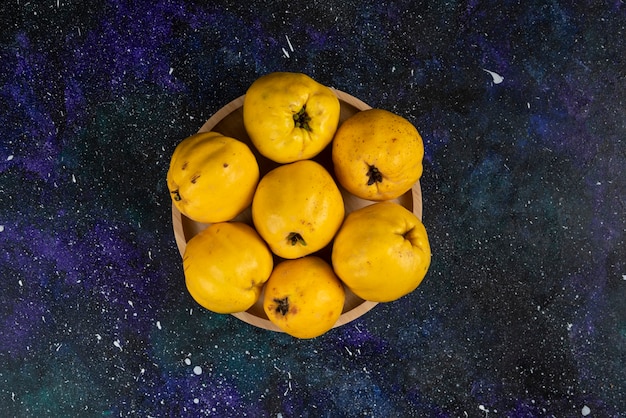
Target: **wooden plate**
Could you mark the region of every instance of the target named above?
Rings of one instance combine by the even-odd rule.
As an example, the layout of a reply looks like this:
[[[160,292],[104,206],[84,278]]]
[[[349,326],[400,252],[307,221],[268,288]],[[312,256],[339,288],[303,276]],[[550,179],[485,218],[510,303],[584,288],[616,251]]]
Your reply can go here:
[[[244,95],[226,105],[209,118],[198,132],[216,131],[224,135],[235,138],[249,145],[251,149],[255,154],[259,163],[261,176],[278,165],[259,154],[251,143],[243,124],[243,109]],[[199,232],[206,228],[208,224],[199,223],[191,220],[180,213],[176,207],[172,204],[172,216],[174,235],[181,257],[184,253],[188,241]],[[376,306],[377,302],[365,301],[346,289],[346,298],[343,311],[334,328],[346,324],[363,315]],[[263,293],[258,302],[246,311],[232,314],[239,319],[257,327],[278,332],[283,332],[269,321],[263,309]],[[334,90],[338,97],[341,105],[340,124],[354,114],[362,110],[370,109],[370,106],[358,99],[342,91]],[[418,218],[422,219],[422,198],[420,185],[418,181],[412,189],[395,201],[413,212]],[[348,193],[340,187],[344,200],[346,214],[375,202],[358,198]],[[333,173],[330,146],[323,151],[315,159]],[[253,226],[250,207],[233,219]],[[330,263],[330,246],[316,254],[323,258]],[[278,258],[274,262],[281,262]]]

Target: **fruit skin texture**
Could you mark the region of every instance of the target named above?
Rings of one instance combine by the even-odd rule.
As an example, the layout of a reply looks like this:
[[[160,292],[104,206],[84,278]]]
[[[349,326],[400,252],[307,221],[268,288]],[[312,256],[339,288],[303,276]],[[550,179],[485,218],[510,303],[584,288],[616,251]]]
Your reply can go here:
[[[269,320],[286,333],[297,338],[306,339],[317,337],[331,329],[341,315],[345,300],[345,291],[343,286],[328,263],[316,256],[307,256],[299,259],[283,261],[276,266],[265,287],[263,306]]]
[[[232,313],[246,311],[259,299],[263,285],[268,280],[273,268],[273,258],[269,249],[253,228],[241,222],[223,222],[213,224],[189,240],[183,256],[183,263],[186,286],[189,292],[196,302],[205,308],[217,313]]]
[[[417,129],[405,118],[383,109],[370,109],[356,113],[341,124],[334,137],[332,148],[332,157],[335,174],[339,183],[349,192],[360,198],[375,201],[390,200],[405,194],[421,177],[423,169],[422,162],[424,154],[423,141]]]
[[[341,225],[345,212],[342,195],[332,177],[324,167],[312,160],[304,160],[279,166],[269,172],[260,180],[252,202],[252,218],[257,231],[275,254],[283,258],[292,259],[304,256],[319,250],[329,244]]]
[[[243,119],[245,128],[253,144],[261,154],[274,161],[282,164],[312,158],[320,152],[331,142],[338,125],[340,112],[339,100],[332,90],[302,73],[274,72],[263,76],[254,81],[246,92],[243,107]]]
[[[250,205],[260,176],[258,163],[250,148],[243,142],[216,132],[205,132],[195,134],[181,141],[173,152],[167,176],[167,184],[173,203],[180,212],[192,220],[203,223],[213,223],[231,220]]]
[[[379,202],[354,211],[348,215],[334,241],[332,251],[332,262],[335,273],[352,292],[363,299],[376,302],[391,302],[415,290],[423,280],[430,264],[431,252],[426,229],[417,216],[399,204],[392,202]]]

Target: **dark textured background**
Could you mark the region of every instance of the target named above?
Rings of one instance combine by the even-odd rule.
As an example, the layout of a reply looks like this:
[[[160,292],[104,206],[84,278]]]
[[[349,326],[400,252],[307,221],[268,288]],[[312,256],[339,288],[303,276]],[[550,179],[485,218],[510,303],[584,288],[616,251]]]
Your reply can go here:
[[[136,416],[519,417],[617,417],[626,415],[626,82],[626,6],[623,1],[344,1],[209,1],[180,0],[79,2],[6,0],[0,7],[0,411],[2,417]],[[201,309],[185,291],[179,253],[174,242],[165,176],[171,153],[178,142],[196,131],[213,112],[243,93],[257,76],[276,70],[305,72],[321,82],[406,117],[418,127],[425,140],[424,214],[434,258],[426,280],[413,294],[376,308],[358,320],[313,340],[301,341]]]

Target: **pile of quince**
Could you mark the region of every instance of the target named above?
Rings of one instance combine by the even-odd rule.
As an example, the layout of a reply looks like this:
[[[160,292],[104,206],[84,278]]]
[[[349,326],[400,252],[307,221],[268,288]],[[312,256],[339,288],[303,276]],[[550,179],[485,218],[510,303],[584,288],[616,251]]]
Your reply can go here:
[[[206,309],[223,314],[246,311],[263,297],[263,308],[269,320],[285,332],[297,338],[312,338],[323,334],[335,325],[344,307],[346,288],[362,299],[377,302],[393,301],[413,291],[422,281],[430,265],[431,252],[425,227],[417,216],[394,200],[409,191],[421,176],[424,150],[421,135],[408,120],[383,109],[361,110],[340,123],[340,103],[334,91],[301,73],[276,72],[260,77],[247,90],[243,105],[243,123],[251,144],[216,132],[197,133],[180,142],[172,155],[166,182],[174,204],[187,218],[210,225],[188,241],[182,258],[186,285],[192,297]],[[365,201],[364,206],[346,214],[342,190]],[[262,174],[253,149],[275,163],[275,167]],[[328,168],[313,159],[325,149],[330,149],[332,161]],[[246,224],[234,218],[250,207],[253,221]],[[320,257],[322,249],[330,249],[330,257]]]

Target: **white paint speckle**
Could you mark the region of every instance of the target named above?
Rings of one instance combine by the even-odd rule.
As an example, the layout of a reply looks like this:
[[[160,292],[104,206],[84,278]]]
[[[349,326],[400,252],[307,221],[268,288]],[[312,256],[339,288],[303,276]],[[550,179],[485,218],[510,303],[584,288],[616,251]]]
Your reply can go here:
[[[75,183],[77,182],[76,179],[75,175],[73,173],[72,176],[72,182]]]
[[[485,406],[481,404],[481,405],[478,406],[478,409],[484,412],[485,412],[485,417],[487,417],[489,412],[491,411],[485,407]]]
[[[169,75],[173,75],[172,74],[174,70],[171,66],[169,70]]]
[[[294,52],[294,49],[287,35],[285,35],[290,51]]]
[[[201,375],[202,373],[202,368],[199,366],[195,366],[193,369],[193,373],[196,375]]]
[[[160,321],[156,321],[156,325],[159,330],[163,329],[162,328]]]
[[[122,347],[120,342],[119,340],[115,340],[113,343],[114,346],[120,349],[120,351],[122,351]]]
[[[622,277],[622,279],[626,281],[626,274],[623,274]]]
[[[282,48],[282,51],[284,55],[286,58],[290,58],[289,54],[285,48]]]
[[[192,364],[191,360],[189,358],[185,358],[184,363],[189,366],[190,365]]]
[[[503,82],[504,80],[504,78],[500,75],[494,72],[483,68],[483,70],[491,75],[494,84],[499,84]]]
[[[6,159],[6,161],[10,161],[13,160],[14,156],[15,155],[9,155]]]
[[[194,404],[199,404],[199,399],[198,398],[194,398],[193,400]]]
[[[283,395],[284,396],[286,396],[291,389],[292,388],[291,384],[291,380],[288,380],[288,386]]]
[[[582,409],[581,411],[581,415],[584,416],[588,416],[591,412],[590,408],[589,407],[585,405]]]
[[[4,232],[5,228],[4,225],[0,225],[0,232]]]

